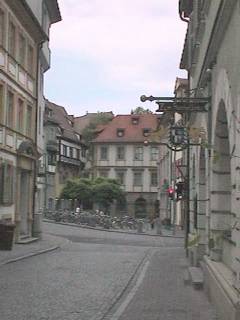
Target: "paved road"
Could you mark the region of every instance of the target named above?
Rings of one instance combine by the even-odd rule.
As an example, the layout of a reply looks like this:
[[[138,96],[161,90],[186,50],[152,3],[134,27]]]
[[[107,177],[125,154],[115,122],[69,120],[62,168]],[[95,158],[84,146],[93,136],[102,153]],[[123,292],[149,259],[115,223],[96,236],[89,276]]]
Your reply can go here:
[[[70,240],[57,251],[0,267],[0,320],[91,320],[116,319],[112,318],[116,310],[123,310],[120,314],[122,320],[182,319],[183,310],[189,297],[184,290],[180,276],[179,264],[183,254],[182,240],[178,239],[116,234],[107,232],[80,229],[69,227],[45,224],[44,228],[46,232],[63,237]],[[205,308],[210,318],[185,318],[188,319],[213,320],[210,308],[202,295],[195,294],[196,307]],[[158,304],[164,307],[164,317],[169,313],[169,304],[175,311],[176,318],[160,317],[159,313]],[[142,281],[130,302],[129,297],[136,283],[142,275]],[[173,284],[175,271],[179,273],[179,279],[175,285]],[[176,299],[176,295],[180,295],[180,300]],[[144,268],[148,262],[148,269]],[[161,269],[161,276],[158,274]],[[154,295],[155,299],[151,300]]]
[[[75,227],[68,227],[60,224],[44,223],[44,231],[51,234],[64,237],[76,243],[94,243],[103,244],[120,245],[131,246],[154,247],[183,247],[184,242],[183,238],[164,237],[143,235],[138,234],[118,233],[111,232],[100,230],[87,229]]]

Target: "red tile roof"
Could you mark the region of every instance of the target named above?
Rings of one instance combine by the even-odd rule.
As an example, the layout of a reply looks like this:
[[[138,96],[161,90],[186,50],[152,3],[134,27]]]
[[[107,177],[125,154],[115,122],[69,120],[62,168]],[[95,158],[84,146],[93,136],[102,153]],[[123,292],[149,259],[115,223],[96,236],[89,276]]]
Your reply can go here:
[[[114,142],[114,143],[119,142],[143,142],[148,138],[143,135],[143,129],[149,129],[152,131],[157,129],[158,120],[160,115],[152,114],[132,114],[130,115],[118,115],[114,117],[112,121],[108,123],[105,127],[99,134],[95,140],[92,141],[95,143],[101,143],[105,142],[109,143]],[[117,129],[124,129],[124,135],[120,137],[117,134]],[[138,124],[133,124],[132,121],[133,118],[138,118]]]

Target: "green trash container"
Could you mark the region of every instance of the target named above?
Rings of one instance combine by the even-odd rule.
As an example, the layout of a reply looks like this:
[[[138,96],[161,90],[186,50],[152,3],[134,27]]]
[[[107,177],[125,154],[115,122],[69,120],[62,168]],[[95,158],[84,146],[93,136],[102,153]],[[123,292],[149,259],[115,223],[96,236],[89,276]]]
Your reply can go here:
[[[0,223],[0,250],[12,250],[14,234],[15,226],[15,224],[9,223]]]

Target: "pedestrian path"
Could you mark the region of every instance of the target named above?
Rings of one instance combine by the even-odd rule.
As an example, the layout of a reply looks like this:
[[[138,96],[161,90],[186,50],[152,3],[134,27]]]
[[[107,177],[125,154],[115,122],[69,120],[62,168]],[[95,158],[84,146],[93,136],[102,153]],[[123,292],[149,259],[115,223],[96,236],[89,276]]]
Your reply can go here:
[[[153,256],[144,267],[146,267],[139,276],[135,286],[131,290],[113,310],[109,314],[104,317],[104,320],[137,320],[141,319],[148,320],[217,320],[217,315],[215,310],[208,300],[203,291],[196,290],[191,286],[185,285],[183,279],[184,268],[182,264],[183,249],[174,249],[170,250],[166,249],[157,250]]]
[[[14,244],[13,246],[13,250],[9,251],[0,250],[0,266],[9,263],[14,262],[18,260],[26,258],[43,253],[48,252],[55,250],[56,250],[68,240],[62,238],[46,234],[43,234],[41,239],[32,243],[26,244]]]

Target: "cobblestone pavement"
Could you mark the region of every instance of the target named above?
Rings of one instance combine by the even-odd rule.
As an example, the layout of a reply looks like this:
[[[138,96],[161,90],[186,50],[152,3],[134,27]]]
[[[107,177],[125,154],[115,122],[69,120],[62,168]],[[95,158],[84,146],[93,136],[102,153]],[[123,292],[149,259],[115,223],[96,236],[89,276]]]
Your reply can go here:
[[[138,289],[132,301],[122,315],[120,320],[187,319],[213,320],[210,307],[201,292],[194,292],[189,288],[183,286],[182,275],[183,271],[179,265],[180,258],[184,256],[182,239],[152,237],[127,234],[118,234],[94,230],[81,229],[58,225],[44,224],[45,237],[51,237],[52,241],[61,239],[60,249],[44,254],[10,264],[0,266],[0,320],[91,320],[116,319],[110,317],[115,308],[108,314],[111,306],[117,307],[122,301],[126,301],[129,291],[134,284],[145,261],[149,261],[149,267],[141,285]],[[195,312],[184,313],[188,300],[194,302]],[[199,309],[203,309],[207,317],[198,318]],[[74,242],[64,240],[69,239]]]
[[[162,320],[216,320],[217,318],[215,311],[208,301],[203,291],[195,290],[190,286],[184,285],[183,276],[182,258],[184,254],[183,250],[178,248],[172,248],[171,250],[162,248],[156,251],[151,260],[145,276],[141,285],[137,292],[127,306],[120,315],[116,310],[107,317],[104,318],[104,320]],[[117,314],[119,316],[113,316]]]
[[[91,229],[79,228],[61,225],[60,224],[44,223],[44,231],[51,234],[55,236],[60,236],[70,240],[73,242],[79,242],[108,244],[137,246],[150,247],[183,247],[184,239],[182,238],[166,237],[142,235],[119,233]]]

